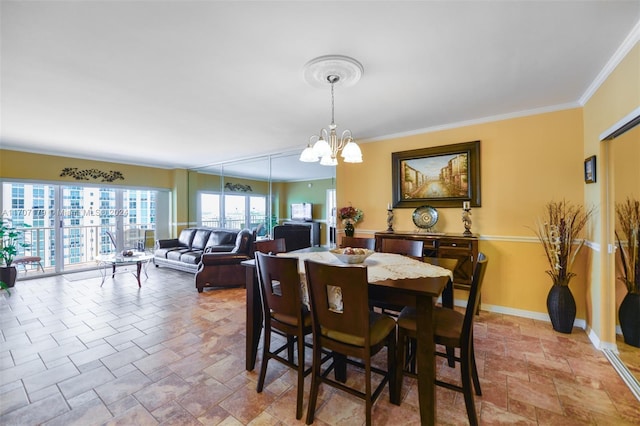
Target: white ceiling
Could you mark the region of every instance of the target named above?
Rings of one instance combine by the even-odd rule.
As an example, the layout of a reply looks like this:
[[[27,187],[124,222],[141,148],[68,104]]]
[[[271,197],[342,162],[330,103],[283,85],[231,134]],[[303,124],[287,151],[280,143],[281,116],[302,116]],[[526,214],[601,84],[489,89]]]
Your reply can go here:
[[[301,74],[305,62],[328,53],[352,56],[364,65],[364,75],[356,86],[336,88],[336,122],[340,131],[349,128],[360,143],[391,135],[415,133],[432,128],[520,112],[578,106],[616,52],[639,29],[640,1],[370,1],[1,1],[1,24],[1,139],[2,148],[170,168],[193,168],[260,155],[302,150],[311,135],[330,122],[330,92],[307,85]],[[291,167],[278,167],[298,178],[311,167],[293,160]]]

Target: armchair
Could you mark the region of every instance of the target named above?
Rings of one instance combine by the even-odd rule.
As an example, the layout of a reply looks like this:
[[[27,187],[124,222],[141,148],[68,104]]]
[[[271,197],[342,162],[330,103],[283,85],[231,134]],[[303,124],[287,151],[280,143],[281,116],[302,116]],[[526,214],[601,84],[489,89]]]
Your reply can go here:
[[[203,292],[204,287],[220,287],[245,286],[245,269],[240,263],[245,260],[252,259],[253,251],[253,232],[248,229],[244,229],[238,233],[234,248],[229,252],[216,252],[205,250],[201,257],[195,277],[195,284],[199,293]]]

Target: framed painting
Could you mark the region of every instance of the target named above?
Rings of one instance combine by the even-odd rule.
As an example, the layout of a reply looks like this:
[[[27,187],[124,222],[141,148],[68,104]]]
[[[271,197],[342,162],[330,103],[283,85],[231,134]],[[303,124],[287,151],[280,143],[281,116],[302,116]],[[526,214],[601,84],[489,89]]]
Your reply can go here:
[[[457,207],[462,208],[463,202],[468,201],[472,207],[481,207],[480,184],[480,141],[469,142],[398,152],[392,153],[392,168],[393,206],[397,208],[419,207],[423,205],[429,205],[435,207]]]
[[[591,156],[584,160],[584,179],[585,183],[596,183],[596,156]]]

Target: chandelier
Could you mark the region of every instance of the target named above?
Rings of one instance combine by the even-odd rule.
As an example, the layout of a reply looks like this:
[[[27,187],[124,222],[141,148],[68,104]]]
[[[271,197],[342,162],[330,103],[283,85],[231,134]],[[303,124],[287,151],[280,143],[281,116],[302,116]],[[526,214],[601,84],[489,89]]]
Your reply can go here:
[[[353,163],[362,163],[362,153],[355,141],[350,130],[344,130],[338,138],[334,116],[334,87],[338,84],[345,86],[355,84],[360,78],[363,72],[363,66],[351,57],[332,55],[316,58],[305,65],[304,74],[306,81],[315,86],[330,84],[331,90],[331,121],[328,130],[324,128],[320,130],[319,134],[313,135],[309,138],[309,143],[300,156],[299,160],[305,162],[315,162],[320,161],[320,165],[333,166],[338,165],[337,154],[341,153],[344,162]]]

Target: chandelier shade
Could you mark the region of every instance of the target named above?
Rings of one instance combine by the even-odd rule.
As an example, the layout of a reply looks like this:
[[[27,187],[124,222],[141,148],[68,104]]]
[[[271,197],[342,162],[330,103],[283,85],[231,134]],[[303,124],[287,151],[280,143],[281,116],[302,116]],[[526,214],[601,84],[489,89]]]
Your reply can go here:
[[[334,86],[339,83],[343,85],[351,85],[358,81],[363,72],[362,65],[353,59],[345,56],[330,55],[314,59],[305,66],[305,77],[310,84],[315,84],[323,79],[325,83],[329,83],[331,88],[331,122],[328,129],[321,129],[319,133],[310,137],[307,147],[302,151],[299,160],[303,162],[315,162],[320,161],[320,165],[333,166],[338,165],[338,152],[345,163],[362,163],[362,152],[354,139],[350,130],[344,130],[339,138],[336,130],[337,126],[334,119],[335,108],[334,95]]]

